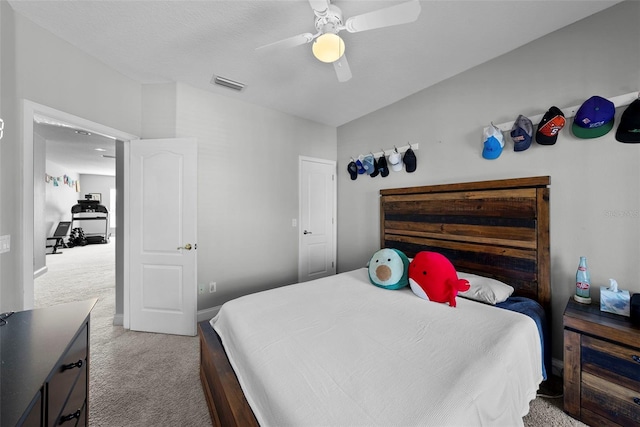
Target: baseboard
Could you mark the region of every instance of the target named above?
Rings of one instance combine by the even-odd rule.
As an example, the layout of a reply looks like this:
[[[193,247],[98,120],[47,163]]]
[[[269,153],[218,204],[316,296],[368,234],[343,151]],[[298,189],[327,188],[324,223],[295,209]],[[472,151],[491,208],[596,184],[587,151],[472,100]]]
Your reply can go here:
[[[204,320],[208,320],[212,318],[217,314],[221,307],[222,306],[218,306],[210,308],[203,310],[197,311],[197,321],[199,322]],[[123,314],[114,314],[113,321],[113,326],[123,326]]]
[[[35,279],[41,276],[47,272],[48,271],[48,267],[46,265],[41,268],[35,271],[33,275],[34,280]]]
[[[222,306],[217,306],[202,310],[198,310],[197,317],[197,321],[200,322],[204,320],[208,320],[212,318],[217,314],[221,307]]]
[[[114,314],[113,323],[114,326],[123,326],[123,314]]]

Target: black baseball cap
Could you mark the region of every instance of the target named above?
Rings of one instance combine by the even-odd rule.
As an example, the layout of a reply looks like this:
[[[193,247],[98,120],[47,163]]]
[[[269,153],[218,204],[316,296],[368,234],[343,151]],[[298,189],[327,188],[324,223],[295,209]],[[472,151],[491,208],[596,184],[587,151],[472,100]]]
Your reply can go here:
[[[411,173],[415,171],[416,169],[417,164],[417,160],[414,152],[410,147],[405,153],[403,159],[404,165],[405,163],[406,172]]]
[[[356,163],[353,161],[352,161],[348,164],[347,169],[350,175],[351,180],[357,180],[358,170]]]
[[[544,115],[538,126],[535,137],[537,143],[543,145],[553,145],[556,143],[559,132],[566,125],[566,120],[563,112],[558,107],[552,106]]]
[[[389,171],[385,155],[383,154],[378,160],[377,162],[378,166],[378,172],[379,170],[381,176],[383,177],[387,177],[389,175]]]
[[[615,137],[619,142],[628,143],[640,143],[640,97],[631,103],[622,114],[619,125],[616,132]]]

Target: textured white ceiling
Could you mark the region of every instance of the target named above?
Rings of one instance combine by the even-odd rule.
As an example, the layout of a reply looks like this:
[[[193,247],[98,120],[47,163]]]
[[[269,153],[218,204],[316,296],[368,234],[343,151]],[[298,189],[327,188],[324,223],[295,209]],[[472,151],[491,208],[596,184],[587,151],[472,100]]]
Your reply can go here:
[[[558,1],[490,0],[460,1],[421,1],[422,13],[414,23],[356,33],[341,32],[346,44],[346,54],[354,77],[346,83],[338,83],[332,64],[321,63],[312,56],[310,44],[271,53],[256,51],[257,47],[299,34],[314,31],[314,14],[307,0],[216,1],[154,0],[141,1],[75,0],[58,1],[8,0],[15,11],[131,78],[144,83],[180,81],[196,87],[333,126],[339,126],[369,113],[612,5],[619,1],[569,0]],[[353,0],[335,0],[345,18],[397,4],[401,1]],[[214,73],[247,84],[241,93],[209,84]]]

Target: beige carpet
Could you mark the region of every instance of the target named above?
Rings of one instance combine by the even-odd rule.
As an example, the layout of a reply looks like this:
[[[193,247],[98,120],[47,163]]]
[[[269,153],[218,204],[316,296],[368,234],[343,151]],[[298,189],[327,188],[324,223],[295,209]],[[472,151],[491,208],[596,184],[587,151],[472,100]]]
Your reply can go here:
[[[40,307],[97,297],[98,301],[91,315],[90,415],[89,426],[117,427],[144,426],[210,426],[211,422],[198,375],[199,345],[197,337],[188,337],[127,331],[112,324],[115,307],[114,274],[115,244],[113,238],[111,243],[63,249],[61,255],[47,255],[47,263],[49,271],[35,281],[35,306]],[[524,419],[524,426],[585,426],[561,411],[562,399],[537,398],[531,404],[530,412]]]

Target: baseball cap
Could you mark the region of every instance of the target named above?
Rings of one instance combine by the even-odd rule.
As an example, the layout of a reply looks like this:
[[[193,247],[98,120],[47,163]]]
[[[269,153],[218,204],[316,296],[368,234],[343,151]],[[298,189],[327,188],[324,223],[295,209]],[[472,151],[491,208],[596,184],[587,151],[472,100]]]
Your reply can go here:
[[[533,133],[533,124],[531,120],[523,115],[519,115],[515,121],[510,132],[510,135],[514,143],[514,151],[518,152],[527,150],[530,146],[532,141]]]
[[[630,143],[640,143],[640,97],[631,103],[625,110],[621,116],[620,123],[617,129],[615,137],[619,142]]]
[[[355,162],[353,161],[352,161],[348,164],[347,169],[350,175],[351,180],[356,180],[357,178],[358,173],[357,170],[357,166]]]
[[[388,162],[391,166],[391,168],[394,172],[401,171],[403,167],[403,163],[401,154],[399,152],[395,151],[389,155],[389,159]]]
[[[483,158],[488,159],[495,159],[499,157],[502,152],[504,145],[504,141],[502,131],[498,128],[492,124],[483,129],[483,149],[482,154]]]
[[[379,169],[377,160],[376,160],[374,156],[373,161],[373,171],[370,175],[371,178],[378,176],[380,172]]]
[[[405,164],[406,172],[411,173],[415,171],[416,169],[417,164],[417,160],[414,152],[411,147],[405,152],[403,159],[403,160]]]
[[[560,131],[566,125],[566,120],[562,111],[558,107],[552,106],[544,115],[539,124],[535,136],[536,142],[542,145],[553,145],[557,142],[557,137]]]
[[[366,173],[370,175],[374,170],[374,159],[373,155],[366,155],[368,156],[364,156],[362,163]]]
[[[382,177],[386,177],[389,175],[389,171],[386,158],[383,152],[383,155],[379,158],[377,163],[378,165],[378,169]]]
[[[614,127],[615,106],[612,102],[605,98],[598,96],[592,96],[583,103],[577,111],[573,122],[572,129],[573,133],[576,137],[585,139],[601,137],[610,131]]]
[[[363,158],[360,158],[356,159],[355,163],[357,167],[357,173],[360,174],[364,174],[366,171],[363,164]]]

